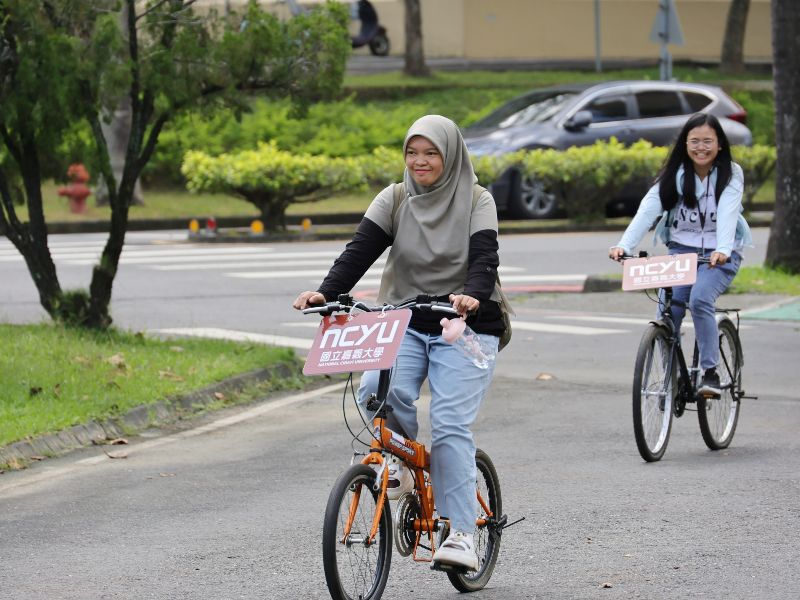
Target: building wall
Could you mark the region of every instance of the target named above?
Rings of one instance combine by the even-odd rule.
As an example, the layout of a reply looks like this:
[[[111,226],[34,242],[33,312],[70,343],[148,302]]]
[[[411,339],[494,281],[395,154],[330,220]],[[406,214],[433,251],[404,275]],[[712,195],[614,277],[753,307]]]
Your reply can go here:
[[[588,59],[595,56],[595,0],[465,0],[464,56],[470,58]],[[640,59],[658,56],[659,44],[650,41],[650,33],[658,12],[658,0],[602,0],[600,4],[601,40],[601,55],[605,58]],[[685,42],[684,46],[669,45],[670,52],[676,59],[719,60],[725,25],[730,0],[677,0],[676,6]],[[768,0],[751,0],[745,43],[745,58],[761,61],[771,59],[770,4]]]
[[[595,0],[420,0],[422,8],[423,38],[426,57],[458,57],[472,59],[595,60]],[[650,33],[658,11],[659,0],[600,0],[601,28],[601,55],[603,59],[658,59],[660,45],[650,41]],[[726,19],[730,0],[675,0],[685,42],[683,46],[669,45],[673,59],[719,60]],[[751,0],[745,39],[745,59],[754,62],[772,61],[770,0]],[[404,32],[405,13],[403,0],[371,0],[390,38],[392,55],[402,55],[405,47]],[[262,5],[283,16],[289,14],[284,2],[262,1]],[[224,7],[224,0],[198,0],[198,6]],[[246,0],[228,0],[234,8],[243,5]],[[301,4],[310,5],[323,0],[301,0]],[[363,47],[357,53],[369,53]]]

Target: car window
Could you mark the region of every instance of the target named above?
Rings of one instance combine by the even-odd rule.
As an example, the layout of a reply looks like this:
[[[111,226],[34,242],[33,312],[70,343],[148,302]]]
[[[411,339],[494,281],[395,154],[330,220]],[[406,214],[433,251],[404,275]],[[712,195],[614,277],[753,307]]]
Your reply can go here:
[[[595,123],[624,120],[628,118],[627,105],[624,97],[616,95],[599,96],[583,108],[583,110],[589,110],[592,114],[592,122]]]
[[[559,111],[576,94],[573,92],[546,92],[527,96],[515,99],[502,106],[474,124],[471,128],[497,128],[502,129],[510,127],[546,121]]]
[[[644,91],[635,94],[641,118],[650,118],[680,115],[684,112],[677,92],[671,91]]]
[[[704,94],[693,92],[683,92],[684,96],[693,112],[696,112],[700,111],[713,101],[713,100]]]

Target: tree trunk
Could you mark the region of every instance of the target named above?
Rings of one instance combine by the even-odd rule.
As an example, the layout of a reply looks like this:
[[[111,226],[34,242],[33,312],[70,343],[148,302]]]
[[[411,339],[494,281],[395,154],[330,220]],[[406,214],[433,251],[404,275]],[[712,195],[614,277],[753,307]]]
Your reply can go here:
[[[743,57],[744,40],[748,13],[751,0],[732,0],[728,12],[722,48],[721,57],[720,71],[724,73],[742,73],[745,68]]]
[[[237,190],[237,194],[252,204],[258,209],[260,214],[259,218],[264,226],[265,231],[269,232],[286,231],[286,217],[285,213],[287,208],[292,201],[292,198],[283,200],[270,194],[260,193],[249,190]]]
[[[795,0],[772,0],[773,64],[773,75],[775,90],[775,117],[777,160],[776,167],[776,191],[775,206],[765,263],[770,267],[783,269],[796,274],[800,273],[800,122],[797,117],[800,113],[800,4]]]
[[[421,16],[421,9],[419,0],[405,0],[405,41],[406,45],[405,54],[405,63],[404,72],[406,75],[419,77],[428,77],[431,73],[425,62],[422,33]]]

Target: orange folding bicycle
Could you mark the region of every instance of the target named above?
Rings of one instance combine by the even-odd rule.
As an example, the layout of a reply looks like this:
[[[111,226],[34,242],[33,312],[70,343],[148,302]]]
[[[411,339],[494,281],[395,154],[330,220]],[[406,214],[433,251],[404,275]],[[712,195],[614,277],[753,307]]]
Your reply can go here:
[[[449,534],[449,522],[437,515],[430,473],[430,454],[423,444],[405,437],[387,427],[387,416],[391,409],[386,401],[390,385],[391,369],[381,369],[377,393],[368,398],[366,409],[374,415],[371,429],[365,425],[365,431],[371,431],[370,450],[354,454],[363,456],[359,463],[353,464],[339,476],[330,493],[325,514],[322,539],[324,572],[331,597],[335,600],[378,600],[386,585],[390,569],[393,537],[398,554],[413,557],[414,561],[430,563],[438,545]],[[499,553],[502,530],[510,525],[503,514],[499,479],[492,460],[479,448],[476,452],[476,491],[478,502],[475,538],[480,567],[475,571],[443,565],[434,568],[445,571],[452,584],[462,593],[483,589],[491,576]],[[415,489],[397,500],[394,528],[387,492],[389,463],[393,457],[405,463],[414,475]],[[367,311],[387,311],[414,307],[455,315],[451,306],[426,296],[421,296],[392,307],[371,307],[355,302],[355,307]],[[330,315],[336,312],[350,312],[354,307],[353,299],[343,294],[338,301],[307,309],[302,312]]]

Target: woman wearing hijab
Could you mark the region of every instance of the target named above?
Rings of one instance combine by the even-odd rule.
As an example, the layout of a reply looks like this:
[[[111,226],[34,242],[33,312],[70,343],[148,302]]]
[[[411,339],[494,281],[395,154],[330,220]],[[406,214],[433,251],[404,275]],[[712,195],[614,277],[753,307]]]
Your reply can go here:
[[[715,315],[715,301],[729,287],[741,264],[743,246],[752,245],[751,230],[741,215],[744,180],[742,168],[733,161],[727,137],[717,118],[710,114],[698,113],[690,118],[682,129],[656,182],[642,200],[636,214],[616,246],[609,249],[609,257],[619,261],[624,254],[630,255],[659,215],[661,219],[655,231],[668,247],[669,254],[695,253],[710,260],[699,267],[695,285],[674,287],[672,313],[674,324],[679,330],[687,305],[691,311],[698,345],[700,366],[704,373],[697,392],[713,396],[720,396],[720,380],[716,369],[719,362],[719,333]]]
[[[293,304],[297,310],[335,300],[340,293],[348,293],[387,247],[391,247],[383,273],[377,301],[391,305],[424,293],[449,302],[494,352],[505,329],[495,282],[499,263],[496,206],[490,193],[484,189],[473,202],[473,189],[476,179],[462,135],[454,122],[440,115],[429,115],[416,120],[407,133],[403,147],[406,167],[402,184],[392,184],[379,193],[369,207],[352,240],[334,264],[317,291],[302,292]],[[415,440],[418,430],[415,402],[426,377],[431,391],[430,417],[432,434],[431,473],[438,514],[449,519],[451,533],[434,554],[433,562],[477,570],[478,562],[473,537],[477,512],[475,446],[470,428],[491,381],[493,368],[481,369],[444,340],[437,313],[414,310],[396,361],[388,401],[392,408],[388,425]],[[396,499],[413,488],[413,476],[401,462],[389,464],[389,499]],[[362,407],[370,393],[377,390],[378,372],[364,372],[358,394]]]

